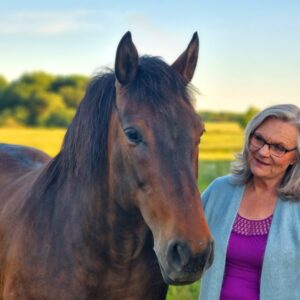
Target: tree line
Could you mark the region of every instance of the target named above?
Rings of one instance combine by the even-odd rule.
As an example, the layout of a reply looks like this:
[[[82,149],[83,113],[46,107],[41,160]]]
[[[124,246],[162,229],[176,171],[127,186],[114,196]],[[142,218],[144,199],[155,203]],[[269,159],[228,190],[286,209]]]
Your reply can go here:
[[[2,76],[0,76],[0,125],[23,125],[27,126],[64,127],[68,126],[73,117],[78,106],[84,94],[88,79],[87,77],[80,75],[60,76],[56,76],[43,72],[35,72],[31,73],[26,73],[16,80],[10,83]]]
[[[215,122],[234,122],[239,123],[242,128],[246,127],[246,126],[252,117],[256,115],[259,111],[257,108],[253,107],[249,107],[246,111],[242,113],[230,112],[220,112],[204,111],[200,111],[199,113],[204,121]]]
[[[82,75],[57,76],[43,72],[24,73],[16,80],[9,82],[4,77],[0,75],[0,126],[14,126],[19,125],[36,127],[40,126],[47,127],[67,127],[70,123],[74,116],[77,108],[84,95],[89,78]],[[229,121],[237,122],[243,127],[253,115],[259,111],[255,108],[251,107],[244,113],[220,112],[200,111],[199,113],[204,121],[220,122]]]

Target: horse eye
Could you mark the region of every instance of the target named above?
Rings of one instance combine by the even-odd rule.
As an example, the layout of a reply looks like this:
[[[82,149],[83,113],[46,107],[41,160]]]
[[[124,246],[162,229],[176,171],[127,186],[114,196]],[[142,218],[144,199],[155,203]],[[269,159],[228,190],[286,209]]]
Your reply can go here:
[[[126,136],[129,141],[130,142],[136,144],[136,145],[140,143],[141,141],[142,143],[142,138],[141,134],[135,129],[133,128],[128,128],[124,130]]]

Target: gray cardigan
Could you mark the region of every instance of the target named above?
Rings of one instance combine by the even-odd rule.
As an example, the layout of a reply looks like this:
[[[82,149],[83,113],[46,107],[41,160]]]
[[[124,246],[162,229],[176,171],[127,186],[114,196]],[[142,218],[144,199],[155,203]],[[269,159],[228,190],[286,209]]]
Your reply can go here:
[[[276,205],[271,226],[268,237],[263,263],[260,286],[260,300],[295,300],[300,299],[300,202],[288,201],[284,201],[279,198]],[[232,176],[227,176],[221,177],[212,182],[202,195],[203,205],[208,223],[215,240],[215,258],[212,266],[204,275],[201,285],[201,294],[199,299],[204,300],[219,300],[225,266],[226,253],[228,242],[232,228],[240,203],[244,190],[244,185],[233,185]]]

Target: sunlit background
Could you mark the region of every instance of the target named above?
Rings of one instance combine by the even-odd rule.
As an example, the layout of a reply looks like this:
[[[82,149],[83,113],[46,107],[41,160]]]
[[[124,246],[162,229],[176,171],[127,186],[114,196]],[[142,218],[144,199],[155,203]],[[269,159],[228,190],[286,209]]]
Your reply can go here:
[[[206,130],[200,145],[198,186],[201,191],[215,178],[229,172],[231,163],[236,153],[240,151],[243,143],[243,130],[248,120],[258,111],[273,104],[290,103],[300,106],[300,0],[262,0],[243,1],[225,0],[162,1],[70,0],[7,0],[0,3],[0,142],[26,145],[38,148],[53,156],[58,153],[66,129],[84,92],[86,79],[107,67],[113,68],[116,48],[122,36],[129,30],[140,54],[149,54],[163,57],[168,63],[172,63],[185,49],[196,30],[200,36],[200,52],[198,64],[192,83],[199,92],[195,105],[205,122]],[[199,282],[185,287],[170,287],[167,300],[197,300],[199,292]]]
[[[56,0],[49,1],[27,0],[10,0],[0,2],[1,15],[0,22],[0,74],[11,80],[15,79],[25,72],[41,70],[55,74],[82,74],[90,76],[103,67],[113,66],[116,47],[123,34],[128,30],[132,31],[133,39],[140,53],[162,56],[169,64],[184,50],[194,31],[198,32],[201,42],[200,59],[193,82],[202,94],[198,96],[197,107],[204,110],[220,110],[245,111],[250,105],[260,109],[269,105],[281,103],[300,104],[300,1],[294,0],[236,1],[232,0],[190,1],[152,1]]]

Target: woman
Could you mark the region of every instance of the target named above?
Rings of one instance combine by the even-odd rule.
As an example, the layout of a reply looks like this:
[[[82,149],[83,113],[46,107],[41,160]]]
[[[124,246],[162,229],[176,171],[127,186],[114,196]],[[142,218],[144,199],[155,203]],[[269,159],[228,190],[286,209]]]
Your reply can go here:
[[[245,144],[242,152],[233,166],[231,175],[216,179],[206,190],[203,194],[203,203],[209,226],[215,239],[215,257],[213,265],[204,276],[201,287],[201,300],[253,300],[257,299],[268,300],[293,300],[300,299],[300,108],[294,105],[277,105],[266,109],[258,114],[249,123],[245,132]]]

